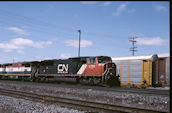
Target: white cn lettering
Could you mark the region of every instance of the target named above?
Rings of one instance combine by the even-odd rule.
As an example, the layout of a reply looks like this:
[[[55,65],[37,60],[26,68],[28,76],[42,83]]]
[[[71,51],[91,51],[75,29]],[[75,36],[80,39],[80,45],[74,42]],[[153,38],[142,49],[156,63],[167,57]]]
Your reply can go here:
[[[68,64],[64,65],[66,64],[59,64],[58,67],[58,73],[67,73],[68,71]]]
[[[65,64],[63,64],[63,67],[66,72],[68,72],[68,65],[67,63],[65,67]]]
[[[62,72],[63,71],[62,64],[59,64],[58,67],[58,72]]]

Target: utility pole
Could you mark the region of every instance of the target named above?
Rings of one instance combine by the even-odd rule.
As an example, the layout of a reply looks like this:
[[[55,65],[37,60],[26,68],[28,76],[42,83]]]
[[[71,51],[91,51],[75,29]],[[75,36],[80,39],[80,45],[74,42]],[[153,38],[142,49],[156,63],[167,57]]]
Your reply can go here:
[[[79,34],[79,48],[78,53],[78,57],[80,57],[80,46],[81,34],[81,30],[78,30]]]
[[[13,58],[13,64],[14,62],[14,56]]]
[[[132,55],[134,56],[134,54],[137,50],[135,49],[138,48],[133,45],[138,41],[134,40],[138,37],[133,37],[135,36],[131,37],[130,36],[129,41],[132,42],[132,48],[131,46],[130,51],[132,51]]]

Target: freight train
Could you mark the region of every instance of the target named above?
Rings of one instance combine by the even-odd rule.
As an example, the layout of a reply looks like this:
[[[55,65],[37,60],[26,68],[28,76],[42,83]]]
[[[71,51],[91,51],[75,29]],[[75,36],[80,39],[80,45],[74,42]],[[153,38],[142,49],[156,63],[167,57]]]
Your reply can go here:
[[[38,61],[29,62],[2,64],[0,66],[0,78],[11,78],[24,79],[28,79],[32,81],[45,80],[50,78],[52,79],[64,77],[62,78],[75,78],[77,83],[92,84],[103,84],[111,86],[120,86],[119,76],[116,75],[116,67],[115,63],[113,63],[111,58],[107,56],[96,56],[94,57],[76,57],[65,59],[57,59]]]

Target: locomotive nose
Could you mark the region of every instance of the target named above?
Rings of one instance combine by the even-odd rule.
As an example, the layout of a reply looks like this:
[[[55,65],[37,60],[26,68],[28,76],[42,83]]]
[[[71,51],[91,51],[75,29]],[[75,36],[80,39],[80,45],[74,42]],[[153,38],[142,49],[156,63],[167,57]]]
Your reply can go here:
[[[111,74],[115,75],[115,72],[116,68],[115,64],[110,62],[110,63],[105,64],[104,66],[104,70],[106,74]]]
[[[106,66],[104,67],[111,68],[115,68],[115,64],[113,63],[108,63],[104,65]]]
[[[120,77],[116,76],[116,67],[115,63],[110,62],[104,65],[104,67],[105,71],[104,69],[105,73],[104,71],[104,79],[109,86],[120,86],[120,83],[119,78]]]

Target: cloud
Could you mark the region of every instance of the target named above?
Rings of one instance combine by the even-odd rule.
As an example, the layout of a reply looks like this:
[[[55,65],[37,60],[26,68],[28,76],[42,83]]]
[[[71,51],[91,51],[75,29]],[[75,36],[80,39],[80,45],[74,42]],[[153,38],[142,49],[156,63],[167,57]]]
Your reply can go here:
[[[52,5],[48,5],[45,9],[44,12],[47,13],[49,13],[53,8],[54,10],[55,6],[51,4]]]
[[[167,11],[167,7],[160,5],[156,5],[155,7],[154,5],[154,10],[159,12],[163,12]]]
[[[129,10],[128,9],[128,13],[135,13],[136,11],[134,8]]]
[[[57,37],[55,37],[50,40],[54,42],[59,40],[59,38]]]
[[[26,46],[24,45],[28,46],[33,45],[34,42],[33,41],[29,39],[20,38],[16,38],[14,39],[13,39],[9,42],[13,45],[20,46]]]
[[[58,59],[67,59],[74,56],[70,55],[72,54],[67,53],[63,53],[58,56],[53,57],[51,56],[46,56],[42,58],[45,60]]]
[[[111,5],[111,2],[108,2],[108,1],[104,3],[104,6],[108,6]]]
[[[137,44],[142,45],[155,46],[162,46],[168,41],[165,39],[163,39],[159,37],[154,37],[150,38],[137,38],[137,40],[136,38]]]
[[[113,15],[116,16],[118,16],[125,10],[128,3],[126,3],[128,2],[124,3],[118,6],[117,9]]]
[[[145,35],[142,33],[138,33],[132,32],[131,31],[130,36],[143,37]]]
[[[72,15],[75,17],[73,18],[78,18],[80,16],[77,14]]]
[[[7,27],[6,29],[14,32],[20,35],[29,35],[27,32],[22,29],[15,27]]]
[[[82,1],[79,3],[84,4],[90,5],[95,4],[99,2],[96,1]]]
[[[63,59],[67,59],[68,58],[73,56],[70,54],[60,54],[59,58]]]
[[[18,49],[17,53],[21,54],[25,52],[21,50],[19,50]]]
[[[8,59],[12,59],[10,57],[6,56],[0,56],[0,60],[3,60],[1,61]]]
[[[52,44],[52,42],[50,41],[41,41],[35,42],[29,39],[20,38],[17,38],[13,39],[8,42],[6,42],[0,43],[0,49],[1,49],[5,52],[10,52],[16,50],[17,50],[17,53],[22,53],[22,52],[21,50],[27,47],[41,48],[45,48],[47,46]]]
[[[29,55],[24,56],[30,59],[39,60],[41,60],[42,56],[38,55],[31,56]]]
[[[68,40],[66,41],[65,42],[66,46],[70,46],[73,47],[78,48],[79,44],[79,41],[77,40]],[[86,40],[81,40],[80,45],[81,48],[85,48],[93,45],[94,44],[90,41]]]
[[[52,42],[51,41],[47,41],[47,42],[42,41],[40,42],[35,42],[33,46],[32,44],[33,47],[38,48],[44,48],[44,47],[52,44]]]
[[[47,56],[42,59],[47,60],[55,59],[52,57],[47,57]]]

